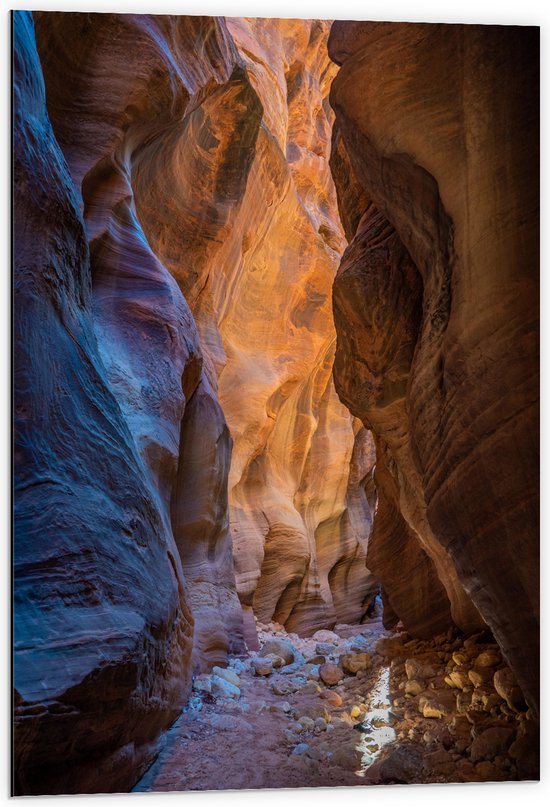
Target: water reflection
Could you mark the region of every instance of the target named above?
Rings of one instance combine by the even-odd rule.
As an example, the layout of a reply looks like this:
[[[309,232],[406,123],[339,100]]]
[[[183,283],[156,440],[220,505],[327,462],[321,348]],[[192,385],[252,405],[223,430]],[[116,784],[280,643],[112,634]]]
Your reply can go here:
[[[391,704],[389,691],[390,687],[390,671],[388,667],[384,667],[379,670],[378,676],[369,694],[367,702],[367,711],[360,726],[361,738],[357,746],[362,755],[361,768],[357,773],[358,776],[364,776],[367,770],[379,755],[385,746],[394,742],[397,734],[390,724],[391,719],[389,711]]]

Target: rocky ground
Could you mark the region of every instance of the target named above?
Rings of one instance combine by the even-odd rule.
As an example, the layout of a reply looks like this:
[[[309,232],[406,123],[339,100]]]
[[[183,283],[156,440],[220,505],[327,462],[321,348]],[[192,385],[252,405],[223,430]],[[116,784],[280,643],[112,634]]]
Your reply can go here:
[[[489,634],[464,637],[451,632],[429,641],[413,640],[407,633],[385,632],[378,617],[363,625],[337,625],[335,631],[320,631],[305,640],[275,624],[257,626],[261,651],[230,660],[229,666],[195,678],[190,702],[166,736],[164,749],[134,790],[141,791],[244,789],[406,783],[482,782],[538,778],[538,725],[532,720],[514,678]]]

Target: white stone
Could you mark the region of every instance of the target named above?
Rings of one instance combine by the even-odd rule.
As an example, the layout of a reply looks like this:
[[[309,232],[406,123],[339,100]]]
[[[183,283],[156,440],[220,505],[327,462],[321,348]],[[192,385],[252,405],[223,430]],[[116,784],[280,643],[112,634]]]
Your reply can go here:
[[[211,672],[219,677],[224,679],[236,687],[240,687],[240,679],[238,675],[232,670],[228,668],[223,668],[215,666]]]
[[[241,693],[239,688],[224,678],[217,675],[213,675],[211,680],[212,682],[212,694],[217,698],[239,698]]]

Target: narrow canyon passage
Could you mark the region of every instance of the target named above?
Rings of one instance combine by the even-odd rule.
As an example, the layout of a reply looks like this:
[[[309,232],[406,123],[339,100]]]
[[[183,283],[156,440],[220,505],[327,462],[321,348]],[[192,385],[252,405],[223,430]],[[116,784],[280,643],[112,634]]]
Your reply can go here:
[[[15,791],[20,794],[538,779],[538,94],[537,29],[290,20],[17,11],[14,15],[14,194],[16,323],[16,464],[14,605]]]

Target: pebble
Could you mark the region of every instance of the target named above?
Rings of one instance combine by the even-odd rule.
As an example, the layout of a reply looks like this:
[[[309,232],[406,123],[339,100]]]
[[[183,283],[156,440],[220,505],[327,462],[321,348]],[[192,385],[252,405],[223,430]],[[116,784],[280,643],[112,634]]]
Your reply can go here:
[[[456,761],[455,765],[457,772],[463,781],[467,782],[472,780],[474,776],[474,766],[468,759],[462,758]]]
[[[235,670],[238,674],[244,672],[248,669],[248,665],[239,658],[232,658],[229,663],[229,666]]]
[[[229,668],[222,668],[218,666],[214,666],[212,671],[213,675],[215,675],[227,681],[234,686],[238,688],[241,684],[239,676],[234,671]]]
[[[484,760],[494,760],[495,757],[503,754],[506,752],[514,738],[514,731],[511,729],[496,727],[491,727],[479,734],[473,741],[470,750],[470,756],[473,762],[478,762]]]
[[[323,664],[326,660],[325,656],[317,654],[307,659],[309,664],[319,666],[317,665]]]
[[[298,690],[298,686],[290,680],[283,680],[279,681],[272,682],[271,688],[274,694],[282,696],[294,693]]]
[[[317,682],[313,680],[308,680],[304,685],[300,687],[299,692],[302,694],[316,694],[321,692],[321,688]]]
[[[322,681],[327,685],[334,685],[339,683],[343,679],[344,675],[342,668],[337,665],[330,662],[325,662],[319,669],[319,674]]]
[[[334,707],[338,707],[342,706],[343,702],[342,698],[337,692],[330,690],[322,690],[319,697],[326,701],[329,705]]]
[[[490,668],[482,668],[480,669],[473,669],[469,670],[468,675],[468,679],[471,684],[476,687],[479,687],[493,680],[493,670]]]
[[[270,653],[265,656],[266,659],[270,659],[272,663],[273,669],[278,669],[285,666],[285,659],[278,655],[273,653]]]
[[[211,677],[205,674],[203,674],[196,677],[193,681],[193,687],[192,687],[195,692],[201,692],[209,694],[211,693],[212,686]]]
[[[346,673],[354,675],[360,671],[364,671],[371,667],[373,661],[369,653],[359,653],[357,654],[346,654],[341,656],[339,660],[339,664]]]
[[[427,717],[439,718],[443,716],[447,716],[452,714],[456,708],[456,698],[451,690],[446,688],[440,691],[431,693],[428,695],[421,695],[418,700],[419,710]]]
[[[380,766],[380,772],[381,780],[385,782],[390,782],[407,783],[412,781],[420,775],[423,767],[422,758],[419,752],[416,748],[408,746],[397,746],[382,762]]]
[[[305,753],[309,750],[309,745],[306,743],[299,743],[299,744],[295,746],[292,752],[293,755],[301,755]]]
[[[280,703],[272,704],[269,708],[269,712],[285,715],[290,713],[291,709],[290,705],[286,702]]]
[[[323,703],[315,703],[307,704],[301,707],[301,712],[302,716],[306,716],[311,718],[314,720],[318,718],[318,717],[322,717],[328,722],[330,718],[328,713]]]
[[[251,665],[255,675],[258,676],[267,676],[272,674],[273,670],[273,663],[271,658],[264,657],[260,657],[252,660],[252,664]]]
[[[314,730],[315,726],[315,721],[311,718],[307,716],[301,716],[298,721],[303,728],[303,730],[309,732]]]
[[[472,685],[469,675],[469,671],[463,667],[459,667],[449,673],[449,675],[445,677],[445,682],[449,684],[449,686],[463,690]]]
[[[456,708],[459,714],[463,714],[468,710],[471,705],[472,697],[472,693],[467,691],[462,691],[457,693],[456,702]]]
[[[196,695],[189,698],[188,705],[189,709],[194,711],[199,712],[203,709],[203,703],[199,696]]]
[[[493,681],[495,690],[507,704],[509,708],[515,712],[525,711],[527,709],[521,690],[518,685],[512,670],[507,666],[495,672]]]
[[[335,644],[326,642],[320,642],[316,644],[316,653],[319,655],[325,656],[333,654],[337,650],[337,646]]]
[[[413,697],[421,694],[425,689],[425,684],[422,682],[415,679],[405,681],[404,691],[406,695]]]
[[[425,702],[422,709],[422,713],[425,718],[430,718],[439,719],[443,717],[443,712],[437,703],[429,702]]]
[[[338,644],[340,640],[340,636],[332,631],[326,630],[319,630],[313,634],[312,638],[318,642],[328,642]]]
[[[278,656],[284,660],[285,665],[292,664],[295,659],[295,649],[291,643],[285,639],[273,638],[264,642],[262,649],[263,656],[265,657],[272,654]]]
[[[354,637],[349,646],[350,652],[355,653],[361,653],[366,652],[370,649],[370,644],[368,640],[361,635],[357,635],[359,636]]]
[[[482,703],[485,710],[490,712],[496,707],[502,705],[502,698],[496,693],[484,693],[482,696]]]
[[[217,698],[239,698],[241,693],[239,688],[226,679],[221,677],[217,675],[212,675],[211,682],[211,691],[213,696]]]
[[[405,671],[406,675],[409,680],[418,679],[423,680],[434,677],[436,673],[433,667],[429,664],[425,663],[413,658],[405,659]]]
[[[499,665],[502,660],[501,654],[495,649],[490,649],[479,654],[475,660],[474,667],[481,668],[493,668]]]

